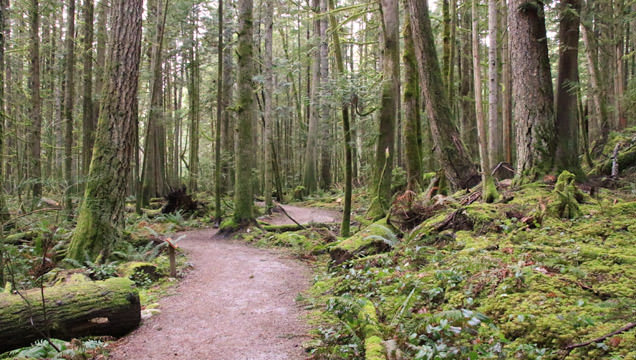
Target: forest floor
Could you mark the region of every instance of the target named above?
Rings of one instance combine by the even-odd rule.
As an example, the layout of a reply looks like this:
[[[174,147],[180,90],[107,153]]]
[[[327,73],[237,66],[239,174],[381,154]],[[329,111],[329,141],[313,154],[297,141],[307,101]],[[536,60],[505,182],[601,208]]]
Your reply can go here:
[[[295,301],[296,297],[310,286],[310,269],[304,264],[281,252],[256,248],[217,236],[217,231],[210,229],[183,233],[187,236],[180,242],[180,246],[187,254],[194,268],[178,286],[173,289],[173,295],[160,300],[161,314],[145,321],[140,328],[118,342],[111,353],[111,359],[254,359],[304,359],[302,343],[308,339],[308,328],[303,318],[304,312]],[[318,222],[336,222],[340,216],[337,212],[312,208],[285,206],[287,213],[301,223]],[[275,225],[293,224],[284,214],[276,213],[264,220]]]

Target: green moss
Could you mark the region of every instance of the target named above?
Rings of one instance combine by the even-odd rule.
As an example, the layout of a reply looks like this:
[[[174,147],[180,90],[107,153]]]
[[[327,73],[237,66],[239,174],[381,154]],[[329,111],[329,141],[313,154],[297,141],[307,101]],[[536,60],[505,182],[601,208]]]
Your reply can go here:
[[[553,216],[570,219],[580,217],[582,213],[579,207],[579,202],[582,202],[584,196],[574,183],[575,179],[575,175],[567,171],[563,171],[559,176],[552,195],[552,201],[549,206],[548,213]]]

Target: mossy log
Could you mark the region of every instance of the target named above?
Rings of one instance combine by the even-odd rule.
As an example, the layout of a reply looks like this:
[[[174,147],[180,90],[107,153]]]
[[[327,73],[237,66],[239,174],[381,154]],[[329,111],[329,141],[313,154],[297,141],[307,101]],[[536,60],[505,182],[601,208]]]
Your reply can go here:
[[[391,242],[395,241],[393,231],[390,225],[388,225],[386,219],[381,219],[372,224],[368,227],[354,235],[334,245],[329,252],[336,265],[340,264],[357,256],[366,256],[381,253],[390,250],[392,246]]]
[[[559,176],[552,195],[552,201],[548,208],[548,212],[551,216],[570,219],[580,217],[582,213],[579,207],[579,203],[582,203],[585,195],[577,188],[574,182],[575,180],[575,175],[567,171],[563,171]]]
[[[40,289],[32,289],[23,293],[29,304],[20,296],[16,294],[0,293],[0,353],[28,345],[42,337],[48,322],[51,337],[66,340],[86,336],[123,336],[138,326],[141,319],[139,294],[133,287],[132,281],[124,278],[112,278],[104,281],[76,283],[45,288],[44,293],[46,309],[46,322],[42,309]]]
[[[9,235],[8,235],[1,241],[4,242],[2,243],[15,245],[23,242],[27,242],[32,240],[39,235],[38,234],[38,233],[34,231],[28,231],[26,232],[22,232]]]
[[[378,325],[378,321],[375,307],[371,301],[366,300],[361,308],[360,312],[358,314],[358,319],[362,325],[362,334],[364,338],[365,354],[365,360],[386,360],[385,350]]]
[[[636,147],[631,149],[618,155],[617,160],[619,173],[624,170],[631,167],[636,166]],[[613,159],[610,159],[605,162],[599,165],[596,169],[596,173],[609,176],[612,172]]]

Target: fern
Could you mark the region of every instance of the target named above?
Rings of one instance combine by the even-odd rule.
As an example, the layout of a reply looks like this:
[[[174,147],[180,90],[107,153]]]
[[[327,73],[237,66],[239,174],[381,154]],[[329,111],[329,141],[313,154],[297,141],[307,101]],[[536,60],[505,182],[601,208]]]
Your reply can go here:
[[[399,240],[395,233],[389,228],[378,224],[375,224],[369,227],[380,230],[385,233],[382,235],[375,234],[366,236],[365,239],[369,239],[379,241],[384,243],[392,248],[396,246],[399,242]]]

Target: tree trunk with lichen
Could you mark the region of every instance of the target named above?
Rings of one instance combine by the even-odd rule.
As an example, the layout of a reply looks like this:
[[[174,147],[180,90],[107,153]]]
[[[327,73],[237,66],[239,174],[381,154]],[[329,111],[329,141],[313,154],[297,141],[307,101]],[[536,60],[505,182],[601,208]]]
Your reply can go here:
[[[253,128],[255,113],[254,101],[253,66],[253,0],[240,0],[238,5],[239,9],[238,17],[239,21],[237,50],[238,60],[238,93],[237,113],[236,162],[236,174],[234,194],[235,198],[234,221],[236,225],[243,225],[254,221],[252,176],[254,151],[253,150]]]
[[[138,107],[137,101],[141,39],[143,0],[116,0],[112,5],[113,26],[111,34],[113,44],[110,48],[105,74],[106,79],[95,141],[94,151],[83,201],[79,213],[78,222],[68,250],[68,257],[83,260],[85,252],[92,259],[107,257],[113,244],[117,241],[124,212],[124,205],[131,164]]]
[[[399,42],[399,5],[397,0],[380,0],[382,19],[383,38],[384,42],[382,52],[383,77],[381,95],[381,102],[379,118],[379,133],[377,142],[374,167],[373,200],[369,213],[374,218],[379,218],[385,215],[390,208],[391,196],[391,185],[394,156],[395,131],[399,96],[399,69],[400,65]]]
[[[514,118],[516,126],[517,160],[516,170],[518,178],[526,178],[533,180],[551,171],[554,161],[555,139],[555,125],[554,102],[546,33],[544,7],[542,2],[528,2],[524,0],[511,0],[508,16],[513,86],[514,110]]]
[[[48,324],[51,337],[66,340],[88,336],[123,336],[138,326],[141,320],[139,295],[132,282],[125,278],[113,278],[103,281],[79,281],[69,284],[46,287],[44,293],[46,312],[42,311],[42,301],[40,289],[32,289],[22,293],[29,303],[17,294],[0,293],[0,353],[28,345],[41,337]]]
[[[417,192],[423,190],[422,166],[421,131],[420,101],[419,97],[420,89],[418,82],[417,61],[415,57],[410,21],[408,14],[408,8],[406,8],[407,13],[405,21],[404,36],[405,49],[403,55],[405,67],[404,113],[405,119],[404,137],[405,141],[407,180],[407,189]]]
[[[442,78],[434,42],[427,1],[408,0],[415,48],[415,52],[419,67],[420,82],[423,92],[425,105],[429,120],[437,157],[448,179],[455,189],[470,188],[479,182],[479,176],[461,140],[459,132],[452,120],[449,103]]]

